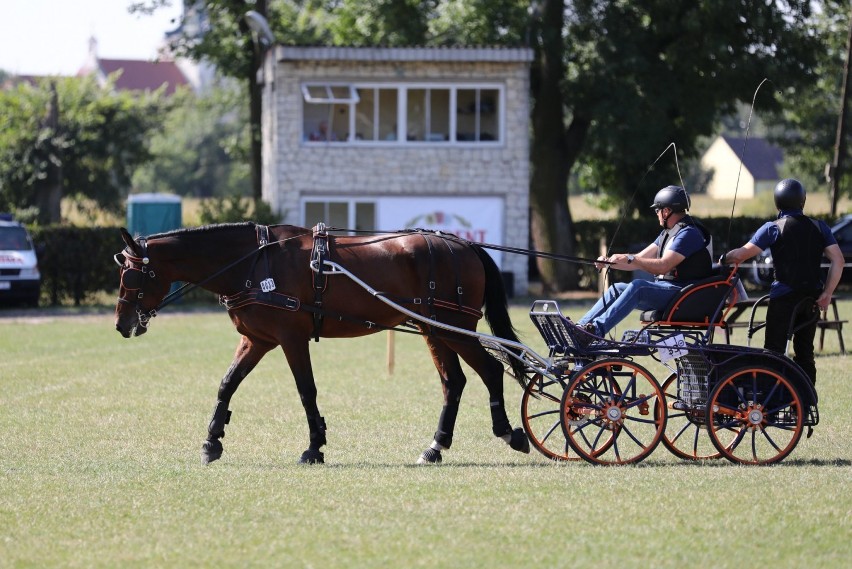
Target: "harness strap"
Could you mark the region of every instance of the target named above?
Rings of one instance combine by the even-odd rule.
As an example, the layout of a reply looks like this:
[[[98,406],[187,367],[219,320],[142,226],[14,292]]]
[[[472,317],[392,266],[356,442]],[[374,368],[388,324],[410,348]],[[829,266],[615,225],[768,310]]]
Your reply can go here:
[[[433,307],[461,312],[479,319],[483,316],[482,312],[474,308],[447,301],[440,299],[434,299],[432,303]],[[384,297],[399,304],[420,305],[424,304],[423,298],[408,298],[400,297],[383,292],[377,291],[375,295]]]
[[[460,280],[460,271],[459,260],[452,246],[452,241],[446,238],[441,232],[435,233],[440,236],[448,248],[452,262],[456,284],[456,290],[457,308],[462,311],[463,303],[463,289]]]
[[[323,301],[322,296],[327,286],[327,277],[324,271],[324,264],[328,257],[329,244],[327,227],[322,221],[313,228],[313,246],[311,256],[311,264],[317,267],[316,271],[312,271],[312,280],[314,292],[314,302],[317,307],[321,309]],[[313,313],[313,317],[314,325],[313,334],[315,342],[318,342],[322,327],[323,321],[323,314],[321,310]]]
[[[426,243],[429,256],[429,271],[426,302],[430,309],[429,317],[435,321],[437,318],[437,314],[434,308],[435,300],[436,281],[435,280],[435,261],[432,246],[427,233],[421,231],[420,233]]]
[[[266,291],[270,291],[274,290],[275,286],[271,276],[267,248],[266,246],[269,244],[269,228],[265,225],[256,225],[256,231],[259,254],[262,251],[262,255],[265,261],[267,278],[262,280],[262,288]],[[245,283],[246,289],[250,289],[253,285],[252,278],[261,255],[258,254],[254,257]]]
[[[252,304],[259,304],[274,308],[284,309],[290,311],[297,311],[300,307],[300,302],[297,298],[284,294],[270,291],[268,293],[257,288],[244,290],[230,296],[220,295],[219,299],[219,303],[229,311],[236,310]]]

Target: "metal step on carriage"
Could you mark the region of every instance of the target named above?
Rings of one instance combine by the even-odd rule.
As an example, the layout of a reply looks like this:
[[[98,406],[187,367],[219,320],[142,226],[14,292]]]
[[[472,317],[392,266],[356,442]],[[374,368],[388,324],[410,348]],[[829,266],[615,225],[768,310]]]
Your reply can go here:
[[[723,457],[738,464],[771,464],[782,460],[794,449],[804,432],[818,423],[817,396],[809,379],[795,362],[783,355],[756,348],[712,343],[717,328],[729,339],[725,316],[743,293],[735,268],[684,288],[664,310],[642,313],[642,328],[625,332],[620,342],[601,340],[584,347],[573,325],[564,317],[556,300],[535,301],[529,315],[548,347],[547,365],[527,364],[531,374],[521,400],[521,412],[525,429],[534,447],[552,460],[584,459],[591,463],[607,465],[637,463],[651,454],[660,442],[681,459],[698,460]],[[661,384],[639,359],[651,358],[669,372]]]
[[[556,300],[536,300],[528,313],[547,346],[546,357],[523,344],[429,320],[428,325],[476,338],[486,349],[503,362],[507,373],[512,374],[511,359],[522,360],[526,371],[521,406],[522,423],[531,443],[537,450],[552,460],[583,460],[600,465],[636,464],[650,455],[661,443],[678,457],[692,461],[724,457],[737,464],[771,464],[783,460],[795,448],[807,426],[809,434],[818,421],[817,394],[803,370],[788,357],[762,349],[713,342],[717,327],[729,338],[725,316],[744,293],[735,267],[684,288],[664,310],[642,314],[642,327],[624,332],[620,341],[602,339],[588,344],[579,340],[575,326],[564,316]],[[326,274],[344,274],[379,299],[415,320],[425,321],[423,317],[383,296],[338,263],[324,261]],[[643,357],[660,363],[668,372],[662,383],[640,362]]]

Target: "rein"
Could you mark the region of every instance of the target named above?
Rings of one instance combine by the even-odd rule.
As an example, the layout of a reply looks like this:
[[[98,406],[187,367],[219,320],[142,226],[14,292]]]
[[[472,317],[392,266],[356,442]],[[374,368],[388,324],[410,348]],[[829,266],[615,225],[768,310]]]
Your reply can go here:
[[[453,234],[443,232],[434,230],[410,229],[389,231],[383,230],[365,230],[331,227],[327,227],[326,231],[332,231],[375,235],[396,233],[405,234],[425,233],[425,232],[454,237],[460,240],[483,248],[531,256],[540,257],[580,264],[589,264],[594,265],[595,263],[612,264],[606,261],[599,261],[592,259],[582,257],[570,256],[534,250],[499,245],[465,240]]]

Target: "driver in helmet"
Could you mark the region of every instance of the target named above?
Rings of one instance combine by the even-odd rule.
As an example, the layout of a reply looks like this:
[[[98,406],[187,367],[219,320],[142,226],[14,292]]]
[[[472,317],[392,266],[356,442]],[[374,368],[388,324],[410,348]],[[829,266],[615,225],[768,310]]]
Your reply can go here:
[[[725,254],[720,262],[739,264],[761,253],[767,248],[771,249],[774,267],[774,279],[771,285],[766,320],[764,348],[783,354],[786,350],[787,334],[792,314],[797,325],[813,318],[815,309],[826,310],[843,271],[844,257],[830,229],[824,222],[807,217],[803,213],[806,197],[804,186],[796,179],[784,179],[777,184],[774,191],[774,199],[778,214],[777,219],[761,226],[746,244]],[[813,343],[816,330],[816,318],[812,323],[796,332],[793,339],[794,359],[815,384],[816,374]],[[793,311],[804,298],[815,298],[815,304],[809,304],[796,315]],[[824,254],[831,263],[824,282],[820,265]]]
[[[628,283],[614,283],[587,313],[578,320],[577,326],[583,333],[576,336],[580,343],[587,345],[598,337],[603,337],[633,310],[656,310],[666,305],[684,286],[712,275],[712,260],[709,248],[711,238],[709,232],[697,221],[688,214],[689,198],[683,187],[671,185],[658,191],[651,207],[655,211],[662,230],[657,239],[637,254],[621,253],[599,258],[595,265],[599,270],[607,266],[620,270],[632,271],[638,269],[656,275],[653,281],[636,279]]]

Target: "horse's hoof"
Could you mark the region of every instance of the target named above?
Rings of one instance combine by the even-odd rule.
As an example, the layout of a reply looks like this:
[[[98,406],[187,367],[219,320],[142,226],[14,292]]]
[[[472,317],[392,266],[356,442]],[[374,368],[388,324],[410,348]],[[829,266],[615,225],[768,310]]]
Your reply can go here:
[[[309,449],[304,451],[300,458],[299,463],[302,464],[324,464],[324,454],[317,450]]]
[[[214,440],[206,440],[202,446],[201,456],[202,464],[206,465],[220,458],[223,453],[223,447],[220,441],[218,439]]]
[[[509,443],[510,447],[514,450],[522,452],[526,454],[530,454],[530,447],[529,438],[522,428],[518,427],[512,431]]]
[[[417,460],[417,464],[419,465],[440,464],[442,461],[442,457],[441,452],[430,447],[425,450]]]

